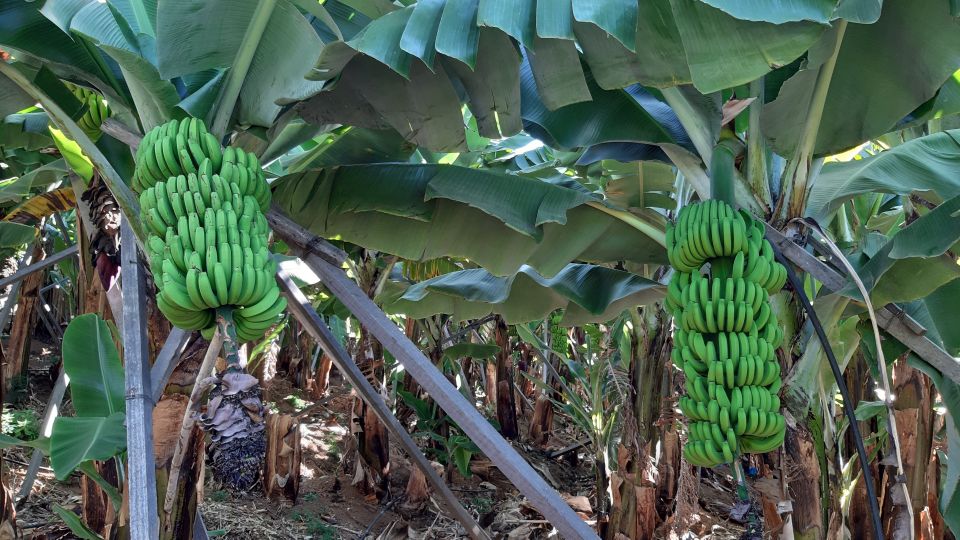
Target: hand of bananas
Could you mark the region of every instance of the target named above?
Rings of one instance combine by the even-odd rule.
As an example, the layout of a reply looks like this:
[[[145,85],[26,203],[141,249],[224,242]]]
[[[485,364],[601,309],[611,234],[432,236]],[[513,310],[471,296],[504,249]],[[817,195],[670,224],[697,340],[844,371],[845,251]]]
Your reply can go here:
[[[270,203],[270,192],[257,157],[238,148],[227,147],[224,151],[214,136],[208,132],[202,120],[195,118],[189,118],[181,121],[173,120],[155,128],[146,134],[137,150],[135,157],[136,166],[132,183],[135,190],[141,192],[172,177],[193,174],[208,177],[215,174],[228,184],[236,184],[241,196],[252,196],[257,202],[261,211],[266,213]]]
[[[78,119],[76,123],[87,135],[90,139],[95,141],[100,137],[101,133],[100,127],[104,120],[110,117],[111,112],[103,97],[95,91],[66,82],[65,84],[74,96],[82,103],[86,105],[87,109],[81,118]]]
[[[269,190],[255,157],[230,147],[224,152],[199,119],[187,119],[181,122],[174,120],[155,128],[145,136],[137,152],[137,171],[134,186],[139,193],[142,217],[151,232],[147,242],[148,255],[158,290],[157,303],[160,310],[175,326],[188,330],[203,330],[209,337],[214,327],[217,308],[231,306],[238,339],[248,341],[261,337],[287,305],[274,279],[276,265],[267,248],[269,228],[261,209],[269,202]],[[173,173],[163,179],[144,170],[157,165],[157,156],[167,156],[161,148],[171,144],[176,148],[204,148],[203,153],[179,152],[180,159],[165,163],[162,174]],[[248,171],[248,164],[256,168],[255,172]]]
[[[780,367],[774,352],[783,340],[783,332],[770,308],[768,295],[782,288],[786,280],[786,269],[774,260],[772,247],[764,237],[764,226],[745,211],[737,212],[724,202],[712,200],[684,207],[675,223],[668,225],[666,236],[669,261],[676,271],[669,284],[666,305],[673,314],[675,322],[673,361],[684,372],[686,396],[680,398],[679,407],[689,421],[689,439],[684,448],[685,459],[696,465],[709,467],[733,462],[738,453],[766,453],[781,445],[785,434],[785,418],[779,413]]]

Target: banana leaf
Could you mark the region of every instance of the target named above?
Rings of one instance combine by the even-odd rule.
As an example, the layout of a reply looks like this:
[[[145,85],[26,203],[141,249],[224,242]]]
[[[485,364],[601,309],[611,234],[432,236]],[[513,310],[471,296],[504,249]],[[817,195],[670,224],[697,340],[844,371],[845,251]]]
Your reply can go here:
[[[412,285],[399,295],[403,286],[394,282],[393,289],[382,297],[384,310],[390,313],[403,313],[412,318],[423,318],[442,313],[449,314],[457,320],[477,319],[492,313],[501,314],[509,324],[523,323],[541,319],[557,309],[565,310],[561,324],[570,326],[609,321],[626,309],[660,300],[665,294],[665,286],[625,271],[585,264],[569,264],[552,278],[545,278],[528,266],[522,266],[515,275],[504,277],[495,276],[483,269],[471,269],[450,273]]]
[[[6,222],[27,225],[32,228],[43,218],[55,213],[69,211],[76,206],[75,193],[71,187],[66,187],[38,194],[14,208],[2,220]]]
[[[77,416],[90,417],[106,417],[125,410],[124,384],[124,374],[119,354],[113,340],[113,335],[107,323],[96,314],[85,314],[77,317],[71,322],[64,333],[63,342],[63,367],[70,379],[70,390],[72,400]]]
[[[806,207],[807,215],[816,219],[823,224],[827,224],[841,204],[859,194],[873,192],[893,193],[903,195],[916,191],[932,191],[944,200],[960,195],[960,177],[956,173],[960,165],[960,130],[950,130],[915,139],[870,157],[844,162],[832,162],[824,165],[811,190]]]
[[[311,123],[342,123],[374,129],[391,126],[413,142],[436,151],[456,151],[464,149],[463,120],[460,114],[460,98],[453,89],[464,88],[463,97],[480,124],[481,135],[503,137],[517,133],[521,125],[516,121],[517,81],[527,78],[541,97],[539,101],[550,110],[598,98],[595,90],[587,87],[577,45],[599,89],[613,90],[639,83],[668,87],[693,81],[701,91],[709,92],[748,82],[799,57],[823,32],[825,25],[809,22],[792,22],[781,25],[738,20],[721,11],[692,0],[654,0],[638,5],[620,0],[551,2],[484,0],[436,0],[402,8],[374,20],[347,41],[335,40],[324,47],[309,77],[329,82],[325,89],[299,104],[296,112]],[[529,59],[518,80],[517,49]]]
[[[814,151],[815,155],[828,155],[847,149],[888,132],[906,115],[931,98],[960,66],[955,54],[960,47],[960,19],[950,16],[948,4],[938,0],[919,0],[914,2],[887,2],[880,18],[875,24],[848,24],[844,33],[830,83]],[[820,67],[833,52],[833,42],[821,42],[811,48],[805,67],[784,84],[777,99],[764,108],[763,131],[772,140],[773,148],[781,155],[792,156],[809,113],[808,108]],[[824,35],[824,40],[832,40],[833,34]]]
[[[160,75],[168,79],[210,69],[231,67],[242,44],[250,21],[258,4],[257,0],[172,0],[159,3],[157,18],[156,59]],[[269,127],[282,107],[275,102],[281,99],[299,99],[319,91],[323,85],[303,78],[309,67],[308,63],[323,46],[320,38],[303,15],[289,2],[279,1],[275,6],[261,38],[256,44],[253,59],[240,91],[237,123]]]
[[[51,438],[51,449],[50,453],[51,465],[58,480],[64,480],[83,462],[91,460],[107,460],[126,448],[126,429],[124,424],[125,416],[123,412],[118,412],[106,417],[58,417],[54,422]]]
[[[21,246],[33,240],[36,234],[36,227],[17,223],[5,222],[0,222],[0,248],[9,248]]]
[[[528,177],[448,165],[377,164],[334,167],[284,176],[275,182],[273,200],[295,221],[321,236],[343,240],[415,261],[451,256],[469,259],[497,275],[511,275],[526,263],[545,276],[553,276],[572,261],[601,262],[625,260],[639,263],[662,264],[666,262],[665,248],[646,231],[660,231],[664,226],[663,217],[650,211],[629,215],[600,201],[597,195]]]

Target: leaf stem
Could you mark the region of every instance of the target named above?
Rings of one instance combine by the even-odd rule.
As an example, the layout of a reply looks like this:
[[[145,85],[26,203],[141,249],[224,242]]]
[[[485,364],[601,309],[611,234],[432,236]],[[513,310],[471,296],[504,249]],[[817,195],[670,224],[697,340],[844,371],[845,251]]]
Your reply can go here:
[[[239,351],[239,342],[233,317],[233,308],[225,307],[217,308],[217,323],[220,333],[223,337],[223,350],[224,358],[227,364],[227,370],[232,368],[242,370],[245,368],[245,362]]]
[[[819,66],[815,84],[807,112],[803,130],[798,140],[796,153],[788,163],[785,171],[782,192],[774,212],[774,216],[784,220],[788,217],[802,215],[807,196],[808,187],[813,183],[812,164],[818,133],[837,60],[848,21],[840,19],[836,25],[836,36],[833,50],[829,58]]]
[[[239,48],[233,64],[227,74],[227,80],[218,98],[211,130],[218,138],[222,138],[225,134],[245,79],[264,32],[273,12],[277,0],[260,0],[251,18]]]
[[[670,107],[677,116],[681,124],[690,137],[691,141],[705,164],[709,166],[712,156],[713,140],[708,122],[693,107],[688,100],[677,87],[661,88],[661,92]]]
[[[736,203],[734,191],[734,176],[736,151],[734,147],[734,139],[724,138],[713,148],[713,158],[710,165],[711,175],[710,179],[711,189],[711,197],[736,207]]]
[[[592,201],[586,204],[620,220],[641,232],[662,246],[666,248],[665,231],[629,212],[611,208],[599,202]]]
[[[768,175],[767,160],[767,151],[761,128],[761,116],[765,94],[764,78],[760,77],[750,83],[750,95],[754,100],[749,107],[749,115],[747,163],[747,182],[751,189],[766,209],[770,207],[772,201]]]

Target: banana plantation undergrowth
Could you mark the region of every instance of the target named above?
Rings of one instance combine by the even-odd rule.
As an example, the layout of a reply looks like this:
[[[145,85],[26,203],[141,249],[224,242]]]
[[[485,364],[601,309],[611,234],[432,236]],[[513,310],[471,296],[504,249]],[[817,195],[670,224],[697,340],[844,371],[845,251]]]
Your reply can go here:
[[[0,1],[0,540],[295,539],[893,539],[954,540],[960,533],[960,2],[954,0],[65,0]]]

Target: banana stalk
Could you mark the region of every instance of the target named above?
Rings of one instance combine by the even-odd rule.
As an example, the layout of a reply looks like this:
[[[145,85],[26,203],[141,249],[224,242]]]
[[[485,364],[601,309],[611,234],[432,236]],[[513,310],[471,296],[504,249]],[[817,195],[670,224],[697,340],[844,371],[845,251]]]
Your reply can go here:
[[[223,349],[227,367],[218,374],[211,390],[206,409],[200,417],[200,425],[212,435],[208,453],[214,478],[229,488],[240,491],[248,491],[256,487],[261,478],[264,457],[266,453],[265,408],[262,402],[262,392],[258,380],[245,372],[239,349],[239,343],[234,322],[232,308],[219,308],[217,312],[217,326],[224,337]]]

